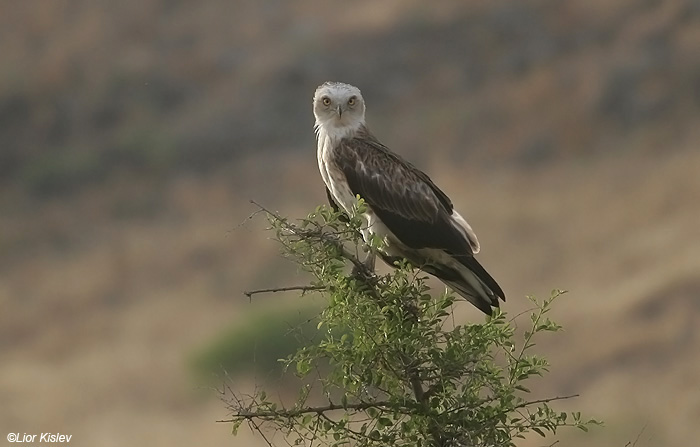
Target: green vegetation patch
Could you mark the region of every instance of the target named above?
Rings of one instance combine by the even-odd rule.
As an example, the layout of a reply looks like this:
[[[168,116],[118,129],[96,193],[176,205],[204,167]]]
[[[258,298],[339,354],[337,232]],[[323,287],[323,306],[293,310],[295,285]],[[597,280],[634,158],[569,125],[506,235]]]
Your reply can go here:
[[[300,306],[299,300],[294,300],[293,307],[283,307],[277,306],[249,312],[210,343],[194,353],[191,358],[191,367],[198,380],[203,381],[215,380],[228,375],[232,376],[247,373],[272,377],[280,377],[284,366],[279,360],[285,358],[318,337],[318,318],[322,307],[310,300]]]

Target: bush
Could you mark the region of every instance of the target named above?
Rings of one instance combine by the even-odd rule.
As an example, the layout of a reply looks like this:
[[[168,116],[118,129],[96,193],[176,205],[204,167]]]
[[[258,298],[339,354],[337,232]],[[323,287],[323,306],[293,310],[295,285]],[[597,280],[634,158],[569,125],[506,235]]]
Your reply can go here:
[[[302,348],[283,361],[286,368],[310,382],[300,388],[296,403],[286,407],[269,399],[263,389],[245,398],[236,394],[227,397],[233,416],[226,421],[232,423],[234,432],[245,422],[271,443],[266,435],[269,429],[279,433],[292,445],[426,446],[514,446],[517,439],[533,433],[543,436],[556,433],[560,427],[576,427],[585,430],[597,421],[582,419],[580,413],[557,412],[551,407],[552,402],[566,397],[531,399],[526,384],[531,377],[544,375],[548,369],[547,360],[532,353],[535,336],[561,328],[547,317],[552,304],[563,292],[557,290],[545,301],[532,300],[531,326],[521,341],[516,335],[514,323],[500,311],[480,324],[453,325],[452,311],[460,299],[448,292],[432,297],[421,271],[405,263],[382,277],[368,270],[358,257],[362,244],[358,231],[362,222],[357,217],[344,224],[331,209],[321,208],[296,224],[268,211],[271,224],[285,253],[315,278],[309,287],[317,289],[328,299],[328,305],[319,316],[318,327],[323,329],[323,337],[316,343]],[[309,396],[314,387],[326,396],[322,404],[314,405]],[[319,371],[318,364],[328,364],[329,368]],[[347,274],[348,265],[353,267],[352,274]]]

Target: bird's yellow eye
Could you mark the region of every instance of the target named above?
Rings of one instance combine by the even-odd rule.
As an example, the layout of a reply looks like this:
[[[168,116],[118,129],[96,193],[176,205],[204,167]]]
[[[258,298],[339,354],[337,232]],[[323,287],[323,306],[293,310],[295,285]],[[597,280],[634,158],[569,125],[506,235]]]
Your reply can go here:
[[[349,106],[354,106],[356,102],[356,98],[355,96],[351,96],[353,97],[349,98],[348,103]]]
[[[328,97],[323,97],[322,100],[323,104],[326,106],[330,105],[331,101]]]

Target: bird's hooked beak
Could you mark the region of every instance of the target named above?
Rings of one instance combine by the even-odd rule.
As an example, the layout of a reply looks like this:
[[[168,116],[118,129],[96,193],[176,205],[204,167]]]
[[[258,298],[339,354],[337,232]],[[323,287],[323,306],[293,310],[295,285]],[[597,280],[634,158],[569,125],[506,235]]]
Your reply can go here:
[[[337,114],[338,112],[339,119],[342,119],[342,105],[338,105],[337,110]]]

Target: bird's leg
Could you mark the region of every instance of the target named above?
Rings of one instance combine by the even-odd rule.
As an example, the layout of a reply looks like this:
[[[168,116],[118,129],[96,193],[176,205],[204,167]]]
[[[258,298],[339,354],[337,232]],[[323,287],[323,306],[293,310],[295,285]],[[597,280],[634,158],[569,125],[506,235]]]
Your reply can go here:
[[[360,265],[354,265],[351,275],[355,277],[362,277],[373,276],[375,271],[376,255],[375,253],[369,245],[364,245],[363,250],[367,252],[367,255],[363,261],[361,261]]]
[[[374,272],[375,270],[376,258],[376,254],[370,247],[366,247],[366,248],[368,252],[367,256],[363,262],[366,268],[369,272]]]

